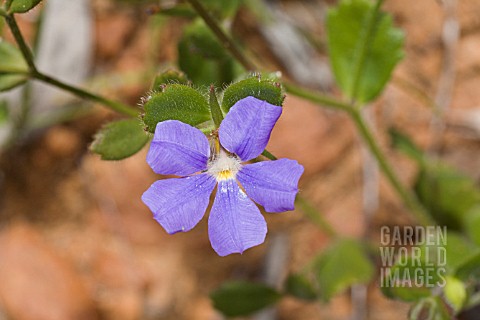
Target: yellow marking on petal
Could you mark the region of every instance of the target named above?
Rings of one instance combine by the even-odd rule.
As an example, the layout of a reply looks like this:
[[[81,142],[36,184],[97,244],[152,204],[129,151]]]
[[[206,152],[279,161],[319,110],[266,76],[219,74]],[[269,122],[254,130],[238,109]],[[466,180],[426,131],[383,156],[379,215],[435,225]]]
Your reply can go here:
[[[226,180],[231,179],[235,177],[235,173],[231,170],[224,170],[220,172],[218,172],[216,176],[217,180]]]

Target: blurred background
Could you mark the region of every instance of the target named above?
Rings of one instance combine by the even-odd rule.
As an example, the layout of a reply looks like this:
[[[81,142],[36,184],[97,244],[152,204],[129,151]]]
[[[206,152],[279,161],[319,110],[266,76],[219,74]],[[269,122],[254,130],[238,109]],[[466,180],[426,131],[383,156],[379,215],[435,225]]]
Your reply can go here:
[[[115,162],[104,161],[87,150],[93,135],[105,122],[119,117],[115,113],[42,84],[33,83],[1,95],[0,139],[3,146],[0,161],[0,319],[40,320],[73,319],[179,319],[224,319],[212,306],[208,295],[225,280],[246,279],[280,286],[288,272],[302,269],[315,254],[329,243],[329,238],[298,210],[279,214],[265,214],[269,229],[266,243],[238,255],[221,258],[209,246],[206,218],[192,231],[170,236],[153,220],[150,212],[140,199],[142,193],[158,178],[145,163],[146,149],[126,160]],[[446,162],[480,181],[480,1],[388,0],[383,5],[406,35],[405,55],[384,93],[365,114],[404,182],[411,183],[417,168],[406,156],[390,149],[386,130],[394,124],[423,148],[432,150]],[[42,5],[17,18],[20,28],[34,50],[39,70],[114,99],[136,106],[150,88],[155,74],[178,63],[185,69],[193,67],[180,57],[184,51],[179,46],[191,21],[188,12],[168,12],[176,1],[45,0]],[[300,183],[301,193],[313,203],[341,235],[379,240],[378,227],[382,225],[407,225],[412,221],[391,187],[380,175],[346,115],[322,108],[290,95],[286,99],[283,114],[272,134],[269,150],[276,155],[298,160],[306,169]],[[265,69],[281,71],[284,78],[314,89],[335,92],[327,58],[324,22],[327,9],[336,1],[308,0],[259,1],[245,0],[224,21],[235,37]],[[334,298],[329,304],[285,298],[275,309],[255,315],[250,319],[349,319],[357,307],[351,291]],[[368,288],[369,296],[363,307],[369,309],[369,319],[405,319],[409,305],[385,299],[374,283]],[[225,79],[197,77],[195,84],[231,82],[232,75],[223,75]],[[1,34],[8,42],[13,40],[5,25]],[[230,65],[233,75],[238,66]]]

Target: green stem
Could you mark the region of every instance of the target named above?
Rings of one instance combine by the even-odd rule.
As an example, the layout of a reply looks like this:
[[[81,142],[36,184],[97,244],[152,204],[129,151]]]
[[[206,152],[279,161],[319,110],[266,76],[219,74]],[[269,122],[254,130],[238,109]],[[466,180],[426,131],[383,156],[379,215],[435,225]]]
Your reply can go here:
[[[227,51],[229,51],[242,66],[247,70],[252,71],[256,69],[254,64],[248,59],[246,57],[238,46],[222,29],[219,24],[216,20],[199,1],[195,0],[187,0],[190,4],[211,30],[220,41]]]
[[[297,195],[296,203],[300,206],[300,208],[307,217],[327,235],[332,238],[337,238],[338,234],[328,221],[324,217],[324,215],[320,212],[306,199],[300,195]]]
[[[361,115],[360,111],[354,108],[351,108],[350,113],[351,117],[355,124],[360,134],[370,150],[375,157],[382,171],[390,183],[406,205],[412,211],[419,223],[426,225],[435,224],[428,213],[420,203],[414,194],[404,187],[390,165],[384,154],[377,143],[371,131],[367,126]]]
[[[69,92],[81,98],[87,99],[94,102],[97,102],[104,105],[113,110],[128,116],[134,117],[138,116],[139,112],[130,106],[122,103],[110,100],[98,95],[91,93],[80,88],[69,85],[54,78],[37,71],[32,73],[31,76],[36,79],[54,86]]]
[[[31,72],[36,72],[37,70],[34,61],[32,53],[25,41],[22,35],[14,17],[13,14],[5,15],[5,19],[11,31],[14,38],[18,45],[20,50],[26,61]]]
[[[284,86],[287,92],[315,103],[330,108],[337,109],[349,112],[352,107],[350,104],[344,103],[328,96],[320,94],[311,90],[306,89],[295,85],[290,83],[283,83]]]
[[[17,43],[22,54],[28,65],[30,72],[30,77],[36,79],[54,86],[69,92],[81,98],[83,98],[100,103],[117,112],[134,117],[140,113],[130,106],[119,102],[116,102],[94,94],[77,87],[72,86],[65,83],[50,76],[44,74],[39,71],[38,70],[35,65],[32,52],[26,43],[19,29],[13,14],[8,14],[5,18],[14,38]]]
[[[13,0],[6,0],[5,5],[5,7],[8,11],[10,8],[11,4]]]
[[[366,41],[360,41],[360,47],[356,51],[360,53],[354,64],[355,68],[353,75],[353,86],[352,97],[354,101],[357,97],[360,83],[360,80],[363,74],[363,67],[364,67],[368,49],[370,44],[370,40],[372,37],[376,20],[377,19],[379,10],[384,0],[377,0],[374,8],[371,12],[368,20],[368,24],[366,30]]]

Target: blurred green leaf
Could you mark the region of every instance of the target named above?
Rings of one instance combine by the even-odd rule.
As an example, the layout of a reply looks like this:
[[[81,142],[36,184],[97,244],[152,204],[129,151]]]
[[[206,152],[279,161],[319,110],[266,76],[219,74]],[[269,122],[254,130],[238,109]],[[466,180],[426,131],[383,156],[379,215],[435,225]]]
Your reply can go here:
[[[310,281],[304,276],[300,274],[290,274],[287,279],[285,285],[285,292],[299,299],[310,301],[317,299],[318,295],[314,287]]]
[[[228,55],[222,45],[217,39],[207,25],[206,26],[202,19],[198,19],[190,25],[184,30],[184,34],[183,39],[185,39],[188,43],[190,51],[198,54],[205,58],[212,59],[225,59]]]
[[[193,10],[189,4],[179,4],[169,8],[163,8],[158,11],[159,14],[161,14],[169,16],[176,17],[193,18],[197,16],[196,12]]]
[[[28,72],[28,66],[23,57],[19,49],[18,49],[9,43],[5,41],[0,38],[0,73]]]
[[[103,160],[120,160],[128,157],[138,152],[148,142],[149,138],[147,134],[143,130],[141,122],[137,119],[128,119],[111,122],[105,126],[97,133],[93,142],[90,148],[93,152],[99,154]]]
[[[28,77],[24,75],[20,75],[14,74],[16,75],[8,74],[0,74],[0,92],[9,90],[18,86],[24,83],[28,80]]]
[[[161,91],[163,90],[162,86],[170,84],[182,84],[186,85],[190,82],[186,76],[183,72],[175,70],[171,69],[173,70],[167,70],[156,76],[153,83],[152,88],[153,91]]]
[[[211,298],[216,309],[220,311],[225,315],[230,317],[239,316],[243,316],[251,314],[277,302],[281,298],[281,294],[271,287],[261,284],[241,281],[243,282],[229,282],[225,283],[218,289],[211,294]]]
[[[467,297],[467,293],[465,284],[460,280],[454,277],[449,276],[447,279],[446,284],[443,291],[444,291],[445,298],[449,305],[453,308],[455,312],[459,312],[465,304]]]
[[[480,191],[471,177],[465,175],[450,167],[443,164],[435,164],[422,167],[416,180],[414,188],[417,195],[422,204],[428,209],[432,216],[440,225],[444,225],[455,230],[460,230],[463,226],[463,221],[467,212],[475,205],[480,203]]]
[[[382,274],[381,291],[388,297],[394,299],[399,299],[403,301],[417,301],[432,295],[432,289],[445,283],[443,271],[438,269],[438,264],[425,262],[425,251],[418,259],[410,257],[400,259],[390,268],[387,274]]]
[[[464,262],[460,265],[458,267],[456,271],[455,276],[460,279],[466,281],[471,280],[480,281],[480,252],[477,251],[475,254],[469,256],[469,258]]]
[[[373,1],[365,0],[341,0],[337,7],[329,10],[327,20],[327,31],[329,55],[333,71],[338,84],[346,96],[361,103],[365,103],[374,99],[382,90],[391,75],[393,69],[403,56],[402,48],[404,36],[402,31],[393,27],[391,15],[377,10]]]
[[[319,255],[314,267],[319,286],[321,298],[326,301],[330,300],[333,296],[343,291],[354,284],[367,283],[372,279],[374,272],[374,268],[363,247],[357,240],[349,239],[338,239],[330,247]]]
[[[196,90],[188,86],[179,84],[166,85],[162,92],[155,92],[149,97],[144,105],[144,114],[143,119],[147,131],[154,133],[157,123],[167,120],[178,120],[191,125],[196,126],[211,119],[208,102],[204,96]]]
[[[20,51],[15,47],[9,43],[5,41],[0,38],[0,91],[5,91],[13,88],[22,84],[27,81],[29,77],[27,73],[28,71],[28,66],[23,57]]]
[[[466,212],[465,217],[464,224],[466,233],[473,242],[478,246],[480,246],[480,204],[473,207],[469,210]]]
[[[457,232],[453,231],[448,231],[447,236],[445,247],[446,255],[446,264],[447,270],[449,274],[454,274],[457,270],[462,265],[471,259],[479,250],[471,243],[461,234]]]
[[[419,164],[423,164],[425,160],[423,152],[418,147],[408,136],[398,130],[394,128],[390,128],[388,132],[389,132],[390,137],[393,148],[395,148],[419,163]]]
[[[9,9],[9,12],[14,13],[24,13],[32,9],[36,6],[42,1],[40,0],[13,0]]]
[[[451,320],[453,316],[449,312],[447,308],[443,302],[439,297],[429,297],[421,300],[416,303],[410,310],[408,318],[410,320]]]
[[[236,13],[243,0],[227,0],[229,1],[221,0],[201,0],[202,3],[209,11],[212,14],[218,19],[222,20],[226,18],[232,18]]]
[[[240,100],[249,96],[252,96],[258,99],[268,102],[273,105],[282,106],[285,97],[282,88],[280,84],[270,79],[264,79],[260,77],[254,76],[249,78],[248,78],[232,84],[225,89],[221,105],[224,112],[227,113],[234,104]]]
[[[201,20],[197,20],[196,22],[187,27],[183,35],[178,44],[178,64],[181,70],[185,72],[192,81],[197,85],[212,85],[221,86],[232,81],[243,69],[231,56],[226,53],[224,48],[206,25]]]
[[[0,125],[3,124],[8,121],[9,117],[9,110],[7,101],[3,100],[0,100]]]

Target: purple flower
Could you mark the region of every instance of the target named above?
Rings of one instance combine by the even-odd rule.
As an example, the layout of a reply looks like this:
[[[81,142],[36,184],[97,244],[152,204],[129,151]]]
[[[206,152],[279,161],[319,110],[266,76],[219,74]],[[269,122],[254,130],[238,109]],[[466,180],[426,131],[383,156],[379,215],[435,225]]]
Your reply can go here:
[[[189,231],[200,221],[208,207],[210,196],[217,185],[217,191],[208,221],[209,237],[213,248],[221,257],[233,253],[240,253],[249,248],[263,243],[267,232],[266,221],[252,200],[264,207],[267,212],[280,212],[294,209],[294,202],[298,189],[298,181],[303,171],[303,167],[293,160],[285,159],[247,164],[243,163],[259,156],[266,147],[272,130],[283,109],[252,97],[247,97],[237,102],[230,110],[221,124],[211,150],[208,139],[200,130],[179,121],[171,120],[158,123],[147,158],[148,163],[157,174],[177,175],[182,177],[156,181],[142,196],[143,202],[151,209],[155,218],[169,234]]]

